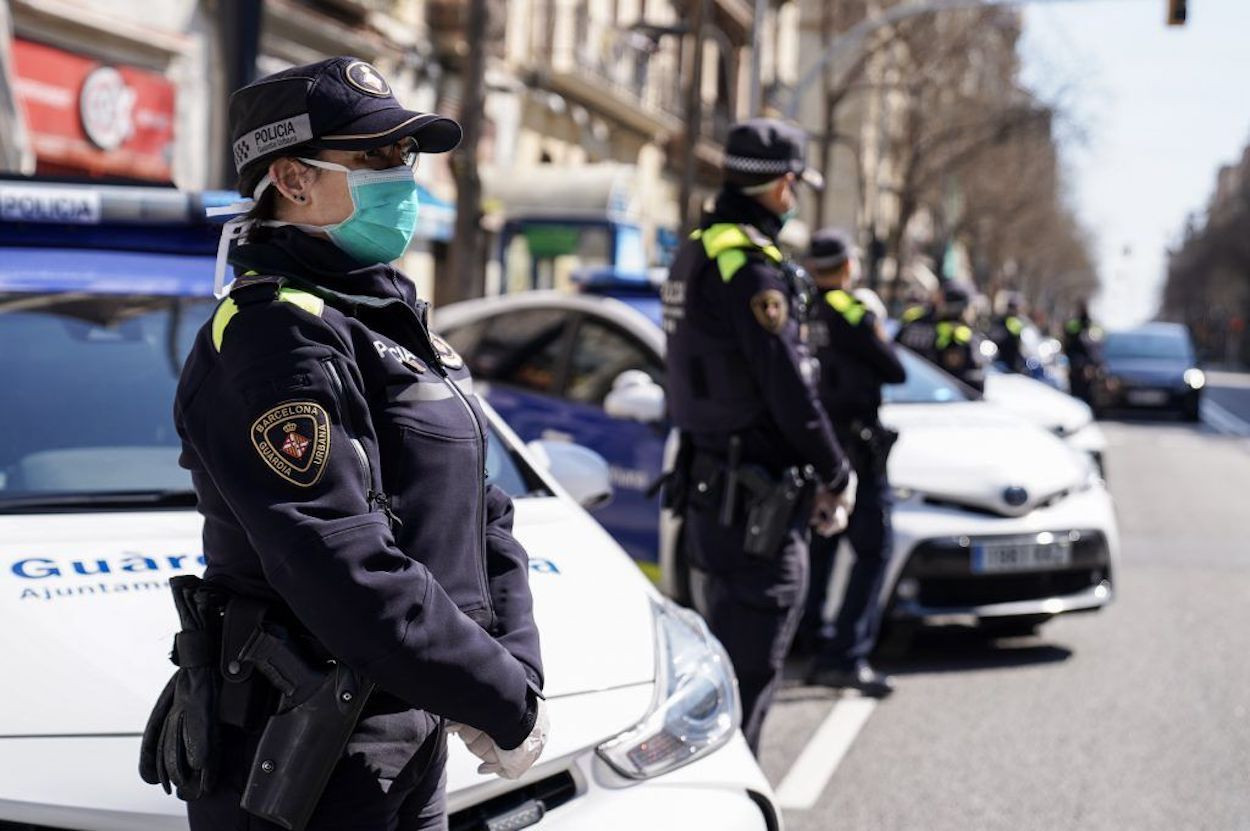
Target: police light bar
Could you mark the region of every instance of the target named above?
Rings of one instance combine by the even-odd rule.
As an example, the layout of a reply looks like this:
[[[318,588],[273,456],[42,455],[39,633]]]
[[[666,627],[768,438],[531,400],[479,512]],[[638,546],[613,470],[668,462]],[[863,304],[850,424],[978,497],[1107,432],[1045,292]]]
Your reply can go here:
[[[204,222],[204,200],[199,195],[168,188],[133,186],[83,185],[0,180],[0,221],[80,225],[154,225],[181,225]]]

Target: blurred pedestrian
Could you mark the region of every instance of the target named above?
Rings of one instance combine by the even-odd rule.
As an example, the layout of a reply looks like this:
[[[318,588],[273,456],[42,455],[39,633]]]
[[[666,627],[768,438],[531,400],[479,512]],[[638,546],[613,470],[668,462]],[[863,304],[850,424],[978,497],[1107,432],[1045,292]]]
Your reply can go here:
[[[724,162],[724,184],[710,213],[680,249],[664,289],[664,324],[668,339],[668,399],[673,421],[684,437],[677,464],[669,479],[667,503],[684,516],[684,541],[694,605],[729,652],[737,674],[743,707],[743,731],[752,750],[758,752],[762,726],[803,608],[807,588],[809,523],[826,535],[843,530],[854,502],[855,478],[815,392],[815,369],[802,338],[801,318],[812,297],[804,274],[787,262],[775,242],[784,224],[798,212],[798,182],[819,186],[819,177],[806,168],[803,132],[778,120],[758,119],[735,125],[729,133]]]
[[[898,435],[881,424],[879,416],[883,385],[904,383],[907,375],[877,314],[851,290],[859,266],[850,237],[837,229],[824,229],[812,235],[807,265],[820,292],[811,326],[811,344],[820,365],[820,398],[858,477],[857,500],[844,534],[813,539],[811,547],[811,582],[800,636],[817,652],[806,681],[827,686],[855,688],[868,695],[883,696],[893,690],[888,678],[874,670],[868,660],[876,642],[882,611],[882,592],[892,546],[891,495],[886,468],[889,452]],[[835,557],[844,538],[855,555],[833,625],[826,625],[823,614]]]

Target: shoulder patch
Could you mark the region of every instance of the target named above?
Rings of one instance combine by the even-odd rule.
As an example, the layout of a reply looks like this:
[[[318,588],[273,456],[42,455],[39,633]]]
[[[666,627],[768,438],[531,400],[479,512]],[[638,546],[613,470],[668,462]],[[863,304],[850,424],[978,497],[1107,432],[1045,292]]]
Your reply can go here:
[[[430,339],[441,362],[446,368],[456,370],[464,367],[464,362],[460,355],[440,336],[430,332]]]
[[[272,471],[285,480],[300,487],[310,487],[317,483],[323,474],[330,452],[330,420],[325,408],[313,401],[291,401],[273,407],[254,421],[250,430],[250,439],[259,456]]]
[[[766,289],[755,294],[750,301],[750,307],[758,323],[766,330],[772,334],[779,334],[786,324],[789,314],[789,302],[786,296],[780,291],[776,289]]]

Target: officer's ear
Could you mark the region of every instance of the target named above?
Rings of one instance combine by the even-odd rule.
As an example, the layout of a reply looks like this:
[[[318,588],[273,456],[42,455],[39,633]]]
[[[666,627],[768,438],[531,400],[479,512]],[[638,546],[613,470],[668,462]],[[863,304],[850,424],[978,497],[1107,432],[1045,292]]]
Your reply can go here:
[[[317,169],[303,163],[292,157],[282,157],[271,162],[268,172],[274,186],[283,197],[294,203],[301,205],[308,203],[309,189],[317,174]]]

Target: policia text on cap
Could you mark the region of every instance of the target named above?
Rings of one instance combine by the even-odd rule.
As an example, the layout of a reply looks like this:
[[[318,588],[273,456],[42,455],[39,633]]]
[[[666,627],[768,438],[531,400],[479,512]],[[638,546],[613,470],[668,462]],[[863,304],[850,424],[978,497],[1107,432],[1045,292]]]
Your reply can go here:
[[[369,64],[345,56],[287,70],[240,89],[231,99],[230,125],[241,190],[257,200],[247,217],[227,223],[228,261],[238,277],[191,349],[176,395],[175,418],[204,519],[205,579],[179,578],[173,589],[183,624],[172,655],[179,669],[158,702],[143,740],[140,774],[186,798],[191,829],[445,829],[446,733],[457,729],[486,772],[518,778],[540,755],[547,731],[538,635],[533,618],[526,553],[511,534],[513,508],[508,496],[485,480],[486,426],[462,360],[426,327],[426,305],[417,299],[411,281],[387,264],[406,250],[419,211],[412,167],[419,152],[447,152],[460,141],[455,121],[400,108],[383,77]]]
[[[758,750],[761,728],[802,609],[807,585],[809,522],[826,535],[843,529],[854,498],[854,476],[814,390],[816,369],[802,337],[804,310],[811,295],[799,270],[786,262],[775,240],[798,206],[794,188],[801,179],[818,186],[820,180],[804,165],[804,135],[785,123],[760,118],[733,126],[726,147],[723,187],[709,216],[681,247],[664,290],[664,324],[668,338],[668,399],[672,417],[683,438],[677,464],[668,478],[667,502],[684,516],[683,539],[695,605],[730,654],[739,682],[744,712],[743,729],[751,748]]]

